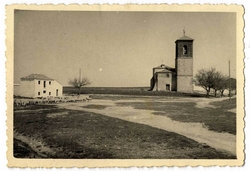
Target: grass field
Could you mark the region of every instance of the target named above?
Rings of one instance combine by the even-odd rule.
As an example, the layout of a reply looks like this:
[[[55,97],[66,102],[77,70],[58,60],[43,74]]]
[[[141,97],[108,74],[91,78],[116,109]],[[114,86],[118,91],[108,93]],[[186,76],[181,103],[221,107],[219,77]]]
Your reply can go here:
[[[84,94],[109,94],[126,95],[130,95],[149,96],[162,96],[181,97],[185,97],[183,96],[190,97],[205,97],[205,94],[193,93],[182,93],[171,91],[173,92],[165,91],[149,91],[150,88],[148,87],[82,87],[81,89],[81,93]],[[63,93],[66,94],[77,94],[78,92],[77,88],[64,86],[63,89]]]
[[[76,158],[115,159],[151,158],[178,159],[220,159],[235,158],[235,156],[212,148],[205,144],[201,144],[184,136],[174,133],[162,130],[145,125],[130,122],[89,112],[65,109],[60,109],[53,105],[35,105],[37,106],[17,107],[14,111],[14,133],[21,135],[33,140],[34,142],[42,142],[52,151],[39,151],[47,158]],[[14,153],[14,157],[30,157],[30,153],[31,149],[27,149],[26,154],[17,139],[15,140]],[[164,107],[156,108],[161,103],[156,103],[152,106],[158,111],[163,111]],[[120,104],[123,105],[133,105],[139,108],[143,107],[142,104]],[[186,111],[181,112],[187,112],[194,121],[195,117],[202,118],[197,114],[194,116]],[[177,117],[168,115],[174,119],[180,119],[180,113],[176,113]],[[106,107],[101,105],[97,107],[100,111]],[[194,108],[192,104],[187,104],[189,108]],[[88,105],[87,108],[92,108],[97,106]],[[173,105],[172,111],[178,106]],[[188,116],[187,118],[182,120],[188,121]],[[42,145],[38,143],[37,148]]]
[[[205,123],[203,124],[209,128],[207,129],[213,130],[219,132],[227,132],[232,134],[236,134],[236,114],[227,110],[236,108],[236,97],[230,100],[232,101],[227,100],[209,103],[217,108],[197,108],[195,102],[170,102],[172,103],[164,102],[152,102],[148,103],[140,102],[130,102],[116,103],[122,106],[132,106],[137,109],[145,109],[154,110],[157,112],[153,112],[157,115],[161,115],[169,117],[174,120],[184,122],[192,122]]]

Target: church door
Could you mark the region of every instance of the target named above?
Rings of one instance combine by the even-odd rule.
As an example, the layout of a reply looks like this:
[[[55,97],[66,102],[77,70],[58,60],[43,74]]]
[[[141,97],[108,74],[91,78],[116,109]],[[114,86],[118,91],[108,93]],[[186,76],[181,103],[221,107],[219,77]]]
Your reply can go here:
[[[169,91],[170,91],[170,85],[168,84],[166,84],[166,90]]]

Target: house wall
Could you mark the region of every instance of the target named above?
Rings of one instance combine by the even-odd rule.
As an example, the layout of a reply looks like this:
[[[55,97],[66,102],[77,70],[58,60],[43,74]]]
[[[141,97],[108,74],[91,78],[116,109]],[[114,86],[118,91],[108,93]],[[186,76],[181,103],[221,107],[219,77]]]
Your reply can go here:
[[[20,85],[17,92],[16,90],[16,93],[19,93],[15,95],[17,95],[25,97],[34,97],[35,95],[35,82],[33,81],[21,81]],[[15,93],[15,89],[14,92]]]
[[[63,90],[63,86],[59,83],[56,81],[55,80],[51,86],[52,97],[53,96],[62,96],[63,94],[62,95]],[[56,90],[58,89],[58,94],[56,94]]]
[[[13,92],[14,90],[14,95],[17,96],[19,96],[20,88],[20,84],[14,84],[14,88]]]
[[[62,96],[62,85],[57,82],[58,81],[52,80],[36,80],[34,81],[35,83],[35,97],[39,97],[56,96]],[[58,94],[56,94],[56,90],[58,89]],[[40,85],[38,82],[40,81]],[[45,87],[44,85],[45,82]]]

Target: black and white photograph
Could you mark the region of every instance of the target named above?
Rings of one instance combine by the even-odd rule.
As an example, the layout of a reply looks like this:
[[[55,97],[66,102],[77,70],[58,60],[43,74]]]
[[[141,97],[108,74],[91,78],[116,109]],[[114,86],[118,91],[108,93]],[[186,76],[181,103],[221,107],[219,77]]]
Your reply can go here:
[[[226,7],[220,11],[215,7],[215,11],[159,10],[132,10],[136,7],[126,10],[87,10],[33,9],[13,8],[13,85],[11,109],[12,135],[11,139],[12,145],[11,153],[15,159],[56,159],[131,159],[179,159],[215,161],[225,161],[228,165],[242,163],[244,158],[243,149],[243,121],[244,111],[239,109],[243,107],[243,73],[242,52],[238,52],[243,43],[237,40],[243,34],[238,26],[243,20],[237,11],[242,11],[242,7],[238,6]]]

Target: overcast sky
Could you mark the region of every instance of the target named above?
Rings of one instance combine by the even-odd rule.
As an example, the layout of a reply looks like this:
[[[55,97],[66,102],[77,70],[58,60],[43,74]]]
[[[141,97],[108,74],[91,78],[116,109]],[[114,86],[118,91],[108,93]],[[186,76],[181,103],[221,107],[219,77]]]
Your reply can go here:
[[[236,58],[236,13],[195,13],[187,12],[183,13],[177,12],[95,12],[25,11],[15,11],[14,52],[14,83],[20,83],[20,78],[35,73],[43,74],[47,76],[55,79],[63,85],[67,85],[69,78],[78,77],[80,67],[83,76],[88,77],[92,82],[91,86],[149,86],[150,80],[152,76],[152,68],[163,63],[174,68],[175,60],[175,40],[183,36],[183,28],[185,27],[186,35],[194,39],[193,51],[194,69],[194,74],[196,74],[198,69],[205,68],[214,67],[223,73],[228,75],[228,61],[231,60],[231,75],[235,78]]]

